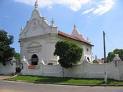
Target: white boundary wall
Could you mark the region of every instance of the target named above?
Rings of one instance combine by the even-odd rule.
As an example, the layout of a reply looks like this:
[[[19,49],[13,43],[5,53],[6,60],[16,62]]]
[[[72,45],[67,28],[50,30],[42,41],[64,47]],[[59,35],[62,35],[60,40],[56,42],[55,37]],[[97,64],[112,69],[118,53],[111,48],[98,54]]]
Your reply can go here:
[[[15,72],[16,64],[14,62],[13,64],[7,63],[4,67],[4,65],[0,63],[0,74],[3,75],[14,74]]]
[[[79,65],[77,65],[72,68],[67,69],[63,69],[60,65],[45,65],[41,64],[37,65],[35,69],[28,69],[28,67],[26,63],[24,63],[24,69],[22,70],[22,74],[25,75],[32,75],[47,76],[65,77],[71,77],[86,78],[104,78],[105,76],[105,71],[106,73],[108,78],[113,79],[119,80],[123,80],[123,63],[122,61],[118,63],[117,66],[112,62],[111,63],[103,64],[95,64],[83,63]]]

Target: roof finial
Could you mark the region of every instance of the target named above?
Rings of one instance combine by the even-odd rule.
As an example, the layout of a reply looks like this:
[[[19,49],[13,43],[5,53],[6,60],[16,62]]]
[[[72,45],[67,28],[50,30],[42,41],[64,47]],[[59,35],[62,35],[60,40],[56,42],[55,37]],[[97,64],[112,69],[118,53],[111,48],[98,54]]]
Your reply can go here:
[[[76,25],[74,23],[74,30],[76,30]]]
[[[79,34],[77,30],[77,28],[75,24],[74,23],[73,30],[72,34]]]
[[[52,28],[54,25],[54,19],[52,17],[51,24]]]
[[[73,28],[72,35],[77,36],[79,36],[80,35],[78,31],[77,32],[77,28],[75,24],[74,24]]]
[[[35,3],[35,9],[39,8],[38,7],[38,0],[36,0]]]

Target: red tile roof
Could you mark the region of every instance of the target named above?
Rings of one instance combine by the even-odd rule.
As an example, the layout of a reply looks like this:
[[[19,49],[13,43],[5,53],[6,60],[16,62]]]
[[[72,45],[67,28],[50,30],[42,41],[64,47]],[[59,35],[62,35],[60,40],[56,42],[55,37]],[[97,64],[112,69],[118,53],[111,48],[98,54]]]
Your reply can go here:
[[[63,37],[67,38],[81,42],[85,43],[89,45],[94,46],[92,44],[83,38],[80,39],[80,38],[70,35],[60,31],[58,31],[58,35]]]

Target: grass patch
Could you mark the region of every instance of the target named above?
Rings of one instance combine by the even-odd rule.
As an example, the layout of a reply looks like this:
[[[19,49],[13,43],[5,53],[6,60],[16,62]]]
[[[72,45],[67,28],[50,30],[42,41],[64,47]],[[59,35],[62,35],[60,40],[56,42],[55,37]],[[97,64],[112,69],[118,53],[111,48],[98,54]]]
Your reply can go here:
[[[46,84],[59,84],[74,85],[97,85],[97,86],[101,85],[105,85],[104,81],[103,79],[89,79],[75,78],[69,78],[55,77],[49,77],[35,76],[16,76],[16,77],[8,79],[8,80],[13,81],[21,81],[33,83]],[[119,81],[108,79],[108,83],[106,85],[123,85],[123,81]]]

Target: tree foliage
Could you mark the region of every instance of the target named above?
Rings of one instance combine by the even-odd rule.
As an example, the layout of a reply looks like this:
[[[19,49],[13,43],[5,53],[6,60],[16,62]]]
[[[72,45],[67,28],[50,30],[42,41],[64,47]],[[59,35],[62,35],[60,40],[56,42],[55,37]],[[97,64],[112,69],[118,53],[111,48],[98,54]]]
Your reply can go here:
[[[112,51],[114,52],[109,52],[108,54],[107,61],[110,62],[112,61],[115,56],[115,54],[118,54],[122,61],[123,59],[123,49],[116,49],[114,50]]]
[[[15,59],[19,61],[20,59],[20,53],[17,53],[17,51],[14,55]]]
[[[13,36],[9,35],[8,34],[6,31],[2,30],[0,30],[0,62],[1,62],[5,65],[7,60],[8,62],[11,58],[11,56],[12,58],[15,52],[14,48],[13,48],[10,46],[13,42]]]
[[[64,41],[58,41],[55,46],[55,50],[54,55],[60,56],[59,57],[60,59],[58,61],[62,67],[66,68],[70,68],[71,67],[79,61],[80,61],[82,55],[83,49],[78,46],[75,44],[70,42]]]

